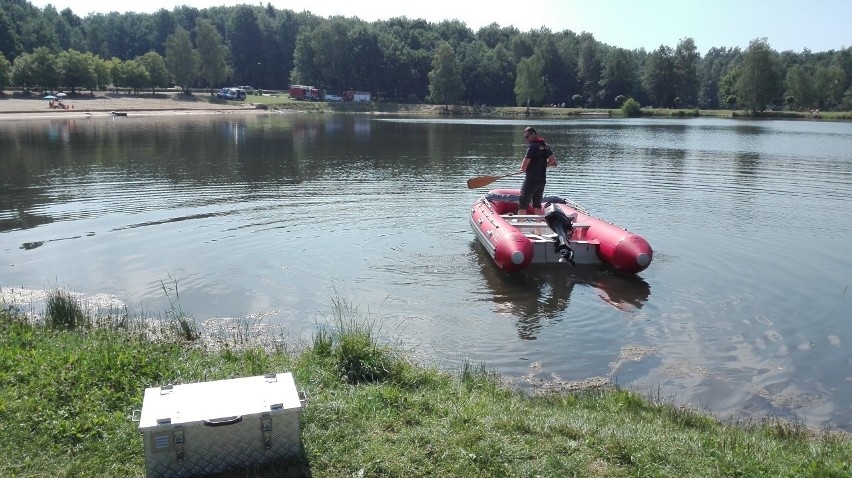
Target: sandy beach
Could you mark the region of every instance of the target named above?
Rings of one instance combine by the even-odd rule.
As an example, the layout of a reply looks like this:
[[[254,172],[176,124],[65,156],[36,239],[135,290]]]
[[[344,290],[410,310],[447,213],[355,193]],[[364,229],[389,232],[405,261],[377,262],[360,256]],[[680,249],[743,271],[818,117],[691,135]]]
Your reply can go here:
[[[30,98],[7,94],[0,96],[0,120],[12,120],[30,118],[95,116],[112,115],[112,111],[121,112],[130,112],[134,115],[147,115],[216,113],[260,111],[250,101],[242,102],[212,103],[203,95],[195,95],[191,96],[166,93],[131,95],[126,94],[98,93],[94,95],[87,93],[72,95],[63,98],[63,102],[69,109],[49,109],[49,101],[39,97]]]

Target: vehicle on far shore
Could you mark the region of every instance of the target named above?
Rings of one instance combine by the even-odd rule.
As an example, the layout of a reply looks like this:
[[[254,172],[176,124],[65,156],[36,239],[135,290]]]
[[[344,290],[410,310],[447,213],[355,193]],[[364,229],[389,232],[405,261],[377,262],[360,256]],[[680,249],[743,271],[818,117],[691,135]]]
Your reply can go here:
[[[237,88],[244,90],[248,96],[249,95],[255,94],[255,91],[253,87],[249,86],[240,86]]]
[[[343,101],[364,102],[369,102],[372,100],[372,96],[370,92],[362,91],[347,91],[343,93]]]
[[[220,91],[216,93],[216,97],[221,99],[232,100],[246,100],[246,91],[241,88],[226,88],[221,89]]]
[[[289,94],[290,98],[298,100],[318,101],[322,99],[322,93],[320,89],[314,86],[300,85],[291,85],[289,89]]]
[[[325,101],[330,102],[336,102],[343,101],[343,97],[338,95],[328,94],[326,95],[325,96]]]

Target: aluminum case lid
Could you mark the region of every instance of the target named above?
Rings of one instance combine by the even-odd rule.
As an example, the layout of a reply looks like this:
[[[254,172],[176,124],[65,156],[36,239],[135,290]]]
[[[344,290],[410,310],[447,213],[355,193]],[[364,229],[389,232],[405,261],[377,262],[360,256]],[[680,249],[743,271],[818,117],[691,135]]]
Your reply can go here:
[[[139,430],[159,427],[198,422],[213,422],[238,419],[243,416],[271,412],[301,412],[302,404],[291,372],[250,377],[148,388],[145,391],[143,405],[139,421]]]

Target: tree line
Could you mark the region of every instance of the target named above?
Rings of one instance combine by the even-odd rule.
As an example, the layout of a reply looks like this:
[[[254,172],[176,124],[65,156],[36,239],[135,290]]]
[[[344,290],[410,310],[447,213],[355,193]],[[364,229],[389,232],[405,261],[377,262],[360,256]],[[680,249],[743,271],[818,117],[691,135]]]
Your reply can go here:
[[[0,90],[9,85],[22,88],[104,90],[111,86],[141,90],[177,86],[183,88],[215,88],[230,84],[244,84],[263,89],[285,90],[290,84],[311,84],[332,93],[348,90],[366,90],[387,101],[482,105],[558,105],[603,108],[617,107],[628,97],[645,106],[668,108],[750,108],[852,110],[852,46],[825,52],[775,51],[766,38],[755,38],[744,51],[737,47],[713,47],[702,56],[691,37],[680,39],[674,48],[663,44],[654,51],[624,49],[598,42],[591,33],[555,32],[545,28],[525,32],[493,23],[474,32],[457,19],[435,23],[403,17],[371,22],[345,17],[322,18],[306,12],[247,5],[199,9],[183,6],[150,14],[132,13],[91,14],[81,18],[68,8],[59,12],[50,5],[40,10],[25,0],[0,0]]]

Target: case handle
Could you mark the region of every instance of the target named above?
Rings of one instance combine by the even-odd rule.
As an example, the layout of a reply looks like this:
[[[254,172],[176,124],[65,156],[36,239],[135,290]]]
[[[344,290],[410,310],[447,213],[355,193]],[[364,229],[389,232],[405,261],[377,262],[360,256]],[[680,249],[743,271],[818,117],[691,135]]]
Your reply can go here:
[[[242,420],[242,416],[232,416],[219,418],[214,419],[204,420],[204,425],[213,427],[218,426],[225,426],[234,424],[238,423]]]

